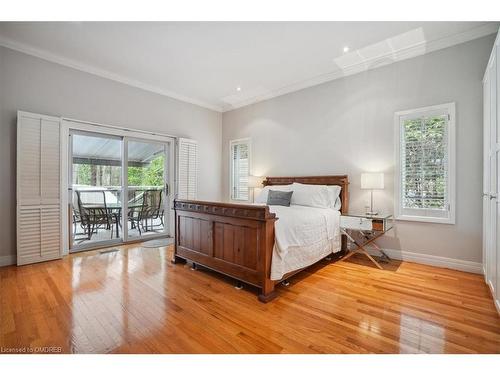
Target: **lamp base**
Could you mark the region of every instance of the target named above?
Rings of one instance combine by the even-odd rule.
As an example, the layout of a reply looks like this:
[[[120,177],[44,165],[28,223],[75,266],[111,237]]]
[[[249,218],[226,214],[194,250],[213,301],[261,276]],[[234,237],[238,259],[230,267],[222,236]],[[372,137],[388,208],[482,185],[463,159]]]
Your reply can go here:
[[[368,211],[364,214],[371,216],[375,216],[378,215],[378,212],[374,211]]]

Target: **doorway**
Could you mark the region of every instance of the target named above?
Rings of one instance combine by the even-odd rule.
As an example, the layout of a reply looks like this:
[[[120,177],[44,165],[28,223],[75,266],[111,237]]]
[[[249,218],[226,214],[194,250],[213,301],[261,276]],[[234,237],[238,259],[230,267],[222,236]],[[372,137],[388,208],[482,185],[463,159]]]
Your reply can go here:
[[[71,249],[74,250],[111,243],[120,243],[123,239],[120,221],[122,210],[122,154],[121,137],[77,131],[72,131],[69,136],[71,160],[71,169],[69,179],[70,183],[69,190],[71,194]]]
[[[125,145],[127,170],[125,174],[127,178],[126,184],[127,200],[123,202],[126,206],[124,212],[128,212],[127,218],[128,224],[123,227],[126,240],[143,238],[166,234],[168,219],[165,214],[169,212],[168,200],[169,188],[167,170],[168,172],[168,143],[125,138]]]
[[[158,136],[113,129],[108,133],[100,126],[98,130],[95,124],[68,123],[67,134],[68,170],[67,183],[68,189],[67,199],[68,215],[68,252],[76,252],[116,244],[170,236],[173,232],[171,214],[172,196],[170,187],[173,183],[174,160],[173,155],[174,140],[168,137]]]

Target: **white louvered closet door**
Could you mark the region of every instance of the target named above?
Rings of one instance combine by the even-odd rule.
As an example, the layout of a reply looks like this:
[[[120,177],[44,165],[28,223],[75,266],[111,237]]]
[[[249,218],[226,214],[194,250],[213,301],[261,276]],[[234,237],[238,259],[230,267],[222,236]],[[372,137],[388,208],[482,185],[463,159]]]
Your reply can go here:
[[[60,119],[58,118],[19,111],[17,125],[17,264],[20,265],[61,258],[61,216],[60,195],[61,171],[60,148]]]
[[[198,167],[198,145],[196,141],[191,139],[179,138],[178,143],[178,190],[177,197],[180,199],[188,199],[193,200],[197,199]]]

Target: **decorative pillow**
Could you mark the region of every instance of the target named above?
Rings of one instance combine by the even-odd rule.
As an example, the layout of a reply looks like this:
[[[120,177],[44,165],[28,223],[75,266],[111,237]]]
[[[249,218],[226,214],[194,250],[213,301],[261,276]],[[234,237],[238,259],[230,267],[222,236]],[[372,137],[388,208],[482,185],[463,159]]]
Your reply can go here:
[[[295,192],[291,191],[285,191],[269,190],[267,200],[267,204],[269,205],[290,206],[291,199],[292,195]]]
[[[332,208],[336,202],[330,197],[333,196],[326,185],[312,185],[296,183],[292,183],[292,189],[294,193],[292,197],[291,204],[296,205],[324,208]]]
[[[291,191],[292,189],[291,190],[292,185],[288,185],[279,185],[267,186],[261,189],[260,193],[257,195],[254,202],[256,203],[267,204],[268,194],[270,189],[272,188],[272,190],[277,191]]]

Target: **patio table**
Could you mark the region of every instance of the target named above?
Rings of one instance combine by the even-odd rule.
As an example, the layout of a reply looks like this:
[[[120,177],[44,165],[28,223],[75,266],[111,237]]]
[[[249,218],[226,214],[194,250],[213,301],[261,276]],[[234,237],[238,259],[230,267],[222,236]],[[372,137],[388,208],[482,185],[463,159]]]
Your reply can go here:
[[[122,205],[121,203],[107,203],[106,205],[102,204],[85,204],[81,206],[88,210],[103,210],[107,209],[108,213],[111,215],[115,215],[116,221],[115,219],[116,225],[116,237],[119,238],[119,227],[121,215]],[[127,208],[142,208],[142,203],[129,203]]]

